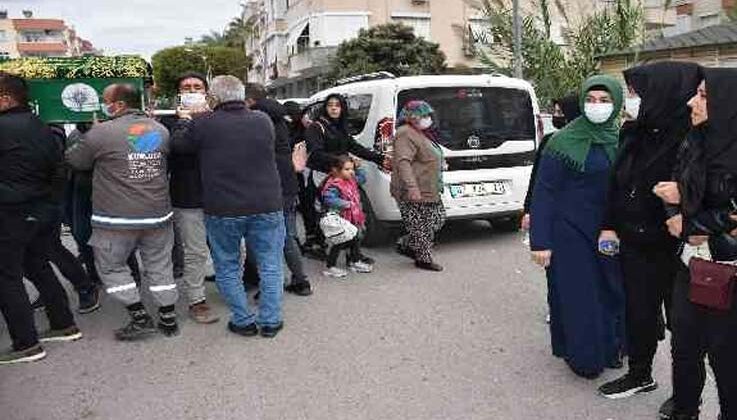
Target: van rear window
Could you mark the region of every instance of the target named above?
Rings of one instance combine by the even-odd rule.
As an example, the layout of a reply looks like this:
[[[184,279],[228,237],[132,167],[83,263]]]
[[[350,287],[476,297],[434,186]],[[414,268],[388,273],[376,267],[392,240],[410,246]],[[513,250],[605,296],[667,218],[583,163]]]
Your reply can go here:
[[[530,96],[525,90],[494,87],[474,87],[460,88],[438,87],[434,88],[413,89],[401,91],[398,96],[398,115],[405,103],[412,100],[424,100],[433,107],[441,144],[451,150],[482,149],[495,148],[507,141],[520,140],[534,140],[536,135],[534,115]]]

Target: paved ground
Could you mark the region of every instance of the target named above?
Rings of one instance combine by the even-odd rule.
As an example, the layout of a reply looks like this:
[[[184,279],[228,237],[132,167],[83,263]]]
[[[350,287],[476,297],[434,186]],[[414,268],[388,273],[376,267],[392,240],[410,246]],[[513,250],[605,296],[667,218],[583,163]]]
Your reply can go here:
[[[48,359],[35,364],[0,369],[0,420],[52,420],[83,419],[119,420],[332,419],[565,419],[656,419],[657,406],[670,394],[668,349],[663,345],[657,359],[656,374],[662,388],[646,396],[614,402],[595,396],[596,386],[620,373],[609,371],[599,380],[587,381],[574,377],[562,363],[550,355],[546,323],[545,292],[542,273],[530,265],[519,234],[494,233],[485,223],[452,224],[438,249],[438,260],[446,266],[446,273],[435,275],[418,272],[388,248],[368,251],[379,260],[377,272],[342,281],[319,278],[319,264],[309,262],[316,292],[311,298],[285,297],[285,330],[274,340],[238,337],[226,332],[224,322],[208,327],[185,321],[181,337],[129,344],[113,342],[111,330],[122,322],[124,313],[118,305],[106,300],[102,312],[78,318],[86,337],[80,342],[47,346]],[[711,380],[704,394],[706,419],[716,418],[715,390]],[[223,315],[225,310],[212,287],[211,299]],[[4,325],[0,325],[0,346],[9,344]]]

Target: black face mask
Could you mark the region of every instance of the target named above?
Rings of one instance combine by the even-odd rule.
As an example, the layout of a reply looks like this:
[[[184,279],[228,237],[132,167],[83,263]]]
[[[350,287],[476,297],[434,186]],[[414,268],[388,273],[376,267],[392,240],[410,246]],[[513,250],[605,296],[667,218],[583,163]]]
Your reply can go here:
[[[566,117],[562,116],[553,116],[552,118],[552,122],[553,126],[557,129],[561,129],[565,127],[567,125],[567,121]]]

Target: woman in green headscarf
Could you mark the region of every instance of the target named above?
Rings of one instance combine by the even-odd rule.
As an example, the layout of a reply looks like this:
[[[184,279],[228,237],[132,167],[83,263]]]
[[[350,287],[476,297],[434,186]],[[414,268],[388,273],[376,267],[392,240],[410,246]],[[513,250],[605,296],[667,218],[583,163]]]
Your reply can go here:
[[[623,101],[623,89],[615,79],[607,76],[596,76],[587,80],[582,87],[580,99],[584,114],[553,136],[543,154],[537,176],[531,208],[531,247],[533,260],[547,270],[553,354],[564,359],[576,375],[592,379],[597,377],[606,368],[621,367],[623,300],[619,266],[615,258],[602,255],[598,250],[598,237],[605,209],[610,168],[616,156],[619,134],[619,116]]]

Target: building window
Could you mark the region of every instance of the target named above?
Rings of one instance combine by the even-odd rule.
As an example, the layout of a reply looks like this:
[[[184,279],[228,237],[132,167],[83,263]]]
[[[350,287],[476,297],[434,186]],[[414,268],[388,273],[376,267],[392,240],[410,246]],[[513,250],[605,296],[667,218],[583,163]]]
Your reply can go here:
[[[430,17],[421,16],[408,16],[396,15],[391,18],[396,22],[401,23],[412,28],[414,33],[418,37],[423,38],[427,40],[431,40],[431,21]]]
[[[716,14],[712,14],[704,15],[700,16],[700,23],[701,27],[704,27],[716,25],[720,23],[720,18],[719,14],[714,13]]]
[[[10,56],[9,52],[1,51],[0,52],[0,59],[6,59],[10,58]]]
[[[296,46],[297,54],[304,52],[309,49],[310,45],[310,26],[311,25],[307,24],[304,29],[297,39]]]
[[[7,42],[7,32],[4,30],[0,30],[0,42]]]
[[[691,31],[691,27],[692,17],[691,15],[678,15],[676,22],[676,33],[685,33]]]

